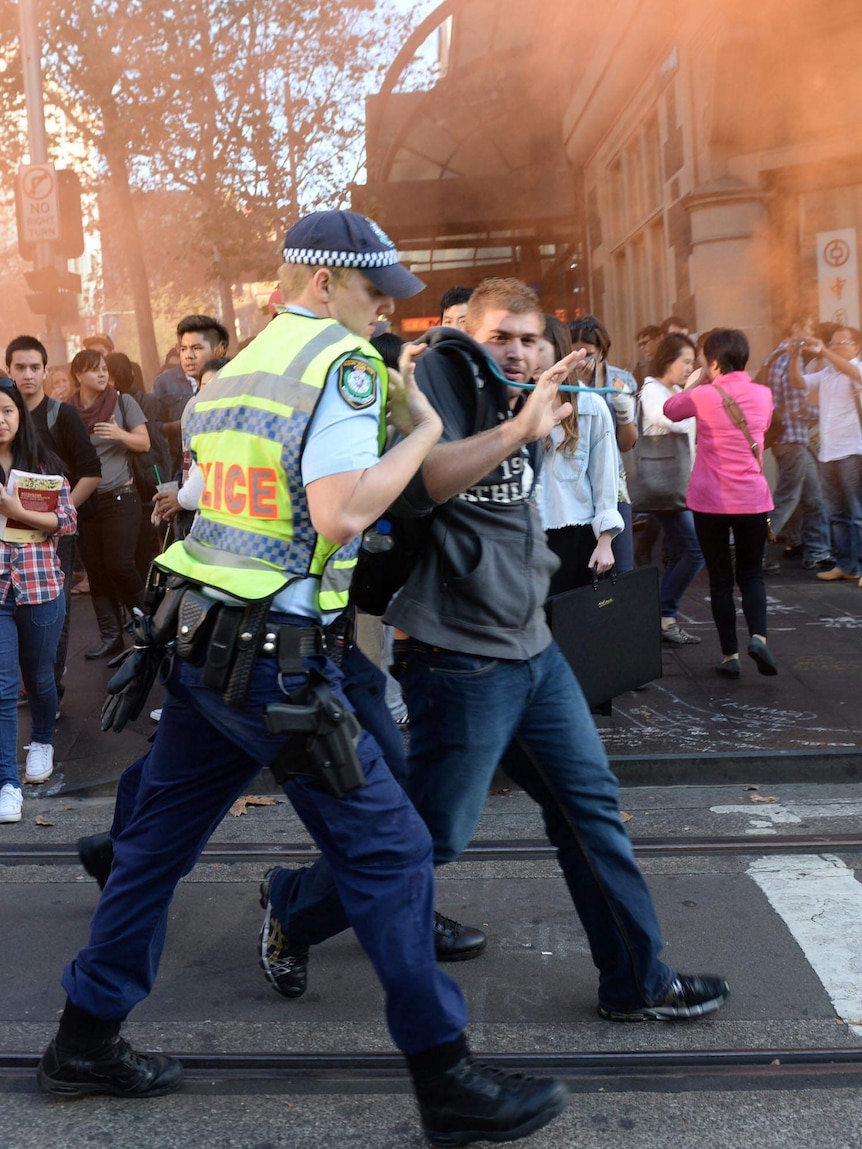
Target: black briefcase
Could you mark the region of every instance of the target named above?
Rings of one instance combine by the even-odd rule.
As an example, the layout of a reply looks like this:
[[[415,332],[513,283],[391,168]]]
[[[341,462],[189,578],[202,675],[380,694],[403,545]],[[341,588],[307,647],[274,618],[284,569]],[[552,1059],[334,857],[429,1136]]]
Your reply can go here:
[[[628,573],[595,580],[592,584],[553,596],[547,603],[550,625],[554,637],[572,667],[590,707],[595,708],[626,692],[659,678],[662,674],[661,625],[658,571],[656,567],[644,567]]]

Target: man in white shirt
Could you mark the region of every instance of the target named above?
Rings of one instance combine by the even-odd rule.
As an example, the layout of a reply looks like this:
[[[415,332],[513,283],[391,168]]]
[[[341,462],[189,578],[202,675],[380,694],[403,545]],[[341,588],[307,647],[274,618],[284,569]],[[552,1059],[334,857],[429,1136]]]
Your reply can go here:
[[[854,328],[840,327],[833,334],[828,346],[818,339],[808,340],[806,349],[825,358],[826,366],[818,372],[801,375],[801,348],[793,347],[790,369],[792,382],[797,384],[801,378],[819,402],[820,459],[824,493],[829,515],[837,564],[831,569],[817,574],[820,580],[858,580],[862,588],[862,443],[862,361],[859,357],[862,346],[862,334]]]

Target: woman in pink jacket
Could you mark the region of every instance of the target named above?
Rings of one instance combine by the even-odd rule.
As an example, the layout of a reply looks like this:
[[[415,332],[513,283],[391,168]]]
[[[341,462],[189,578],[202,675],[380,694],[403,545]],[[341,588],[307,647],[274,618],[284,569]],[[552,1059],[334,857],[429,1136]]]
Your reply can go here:
[[[777,675],[777,665],[766,643],[766,594],[762,565],[768,530],[768,513],[774,506],[768,483],[762,472],[763,437],[772,417],[772,396],[769,388],[756,384],[745,370],[749,355],[748,341],[742,330],[718,329],[708,335],[703,350],[707,370],[693,387],[666,400],[663,413],[674,422],[693,417],[697,419],[697,451],[687,495],[687,505],[693,512],[698,540],[705,560],[710,584],[711,606],[723,655],[716,672],[733,680],[741,677],[734,596],[734,580],[741,590],[743,611],[749,632],[748,652],[762,675]],[[735,550],[735,579],[731,553],[731,531]]]

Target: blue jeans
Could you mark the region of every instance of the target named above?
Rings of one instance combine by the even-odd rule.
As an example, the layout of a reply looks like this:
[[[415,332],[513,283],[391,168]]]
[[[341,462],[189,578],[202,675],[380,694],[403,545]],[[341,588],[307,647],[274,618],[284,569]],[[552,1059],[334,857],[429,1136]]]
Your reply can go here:
[[[555,642],[530,661],[502,661],[438,650],[412,640],[395,643],[395,669],[404,689],[412,724],[406,790],[431,831],[436,865],[455,860],[469,843],[483,808],[494,771],[500,761],[542,808],[549,839],[557,849],[559,862],[600,973],[599,1000],[609,1008],[626,1009],[658,1000],[674,974],[659,960],[662,942],[653,904],[619,814],[617,783],[577,681]],[[279,871],[269,890],[275,911],[290,937],[312,944],[343,928],[328,888],[325,865],[318,863],[306,870]],[[507,749],[516,737],[519,745],[507,755]]]
[[[685,591],[703,567],[704,561],[698,542],[691,510],[672,512],[654,512],[654,516],[664,531],[665,566],[660,585],[661,614],[663,618],[677,618],[680,604]]]
[[[801,443],[776,443],[772,449],[778,468],[778,481],[773,495],[775,507],[770,516],[772,529],[776,536],[782,536],[795,510],[799,507],[802,517],[801,534],[804,560],[815,561],[829,558],[831,553],[830,538],[818,464],[810,449]]]
[[[168,694],[151,751],[142,762],[133,811],[114,843],[114,865],[92,920],[89,943],[64,970],[63,985],[74,1004],[101,1019],[121,1019],[151,991],[163,946],[168,910],[177,882],[192,869],[210,835],[262,766],[272,765],[285,739],[266,733],[261,712],[268,702],[283,701],[276,660],[258,659],[244,705],[227,707],[219,693],[202,686],[202,670],[178,661],[168,685]],[[298,775],[285,781],[284,791],[327,861],[351,925],[370,957],[387,994],[387,1019],[394,1042],[406,1053],[416,1053],[459,1038],[468,1019],[459,986],[436,966],[433,938],[433,875],[430,837],[388,769],[373,738],[365,734],[357,747],[368,784],[338,800],[312,778]],[[305,664],[323,674],[336,696],[348,707],[339,670],[318,655]],[[296,689],[304,679],[287,677],[284,691]],[[289,620],[276,614],[269,621],[278,624]]]
[[[632,517],[632,508],[630,503],[618,502],[617,508],[623,519],[624,525],[623,531],[612,539],[612,550],[614,555],[616,571],[620,574],[629,572],[634,569],[634,554]]]
[[[823,491],[828,509],[836,558],[836,565],[845,573],[855,577],[862,574],[862,455],[853,455],[845,458],[828,462],[822,464]]]
[[[40,605],[15,604],[11,591],[0,607],[0,786],[6,783],[20,786],[17,766],[19,665],[27,695],[32,724],[31,741],[52,745],[57,703],[57,693],[54,675],[54,661],[65,614],[63,595]]]

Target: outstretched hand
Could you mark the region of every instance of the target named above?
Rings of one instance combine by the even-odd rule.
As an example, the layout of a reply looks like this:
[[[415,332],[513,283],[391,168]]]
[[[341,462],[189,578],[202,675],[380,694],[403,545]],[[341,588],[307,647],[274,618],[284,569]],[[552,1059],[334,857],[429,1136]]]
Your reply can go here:
[[[533,390],[515,419],[519,424],[519,429],[525,442],[530,442],[545,438],[558,423],[573,412],[573,404],[567,401],[561,402],[559,396],[559,387],[584,360],[587,353],[583,350],[577,350],[570,353],[538,377]]]

